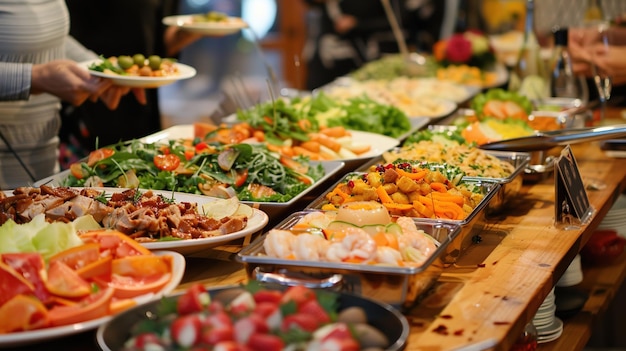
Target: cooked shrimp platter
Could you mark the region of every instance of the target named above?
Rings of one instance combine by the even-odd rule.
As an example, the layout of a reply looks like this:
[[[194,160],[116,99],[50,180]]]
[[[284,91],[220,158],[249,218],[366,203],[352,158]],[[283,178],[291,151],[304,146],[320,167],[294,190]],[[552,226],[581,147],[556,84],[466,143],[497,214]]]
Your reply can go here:
[[[436,281],[443,271],[445,257],[449,246],[460,235],[461,227],[459,223],[423,220],[404,216],[392,216],[384,205],[375,201],[358,201],[340,205],[336,211],[329,211],[309,209],[294,213],[238,253],[238,259],[243,262],[251,278],[263,281],[270,281],[277,278],[284,282],[293,278],[310,280],[313,285],[331,276],[326,284],[331,284],[334,277],[340,276],[339,282],[346,288],[366,296],[396,305],[410,305]]]
[[[263,243],[265,254],[270,257],[307,261],[321,261],[339,263],[348,263],[405,267],[419,267],[435,252],[440,243],[422,229],[418,229],[413,219],[408,217],[391,217],[385,206],[373,201],[344,203],[337,211],[316,211],[306,214],[289,229],[273,229],[268,232]]]

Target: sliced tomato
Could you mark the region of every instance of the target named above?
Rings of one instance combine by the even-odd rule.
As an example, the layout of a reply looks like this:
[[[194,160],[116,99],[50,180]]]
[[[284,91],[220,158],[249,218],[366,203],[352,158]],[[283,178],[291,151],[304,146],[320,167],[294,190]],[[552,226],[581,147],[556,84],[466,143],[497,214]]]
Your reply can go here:
[[[49,323],[48,312],[45,306],[37,298],[20,294],[14,297],[0,307],[0,334],[18,331],[24,331],[46,327]]]
[[[186,160],[188,161],[192,159],[195,155],[195,151],[191,150],[185,150],[184,155]]]
[[[90,264],[100,259],[100,245],[95,242],[88,243],[64,250],[52,256],[49,260],[50,264],[56,261],[60,261],[64,263],[73,270],[77,270]]]
[[[90,152],[89,157],[88,155],[87,165],[90,167],[94,166],[96,163],[112,156],[115,154],[115,150],[114,150],[110,148],[100,148],[100,149]]]
[[[103,317],[109,314],[109,309],[110,303],[113,297],[114,290],[111,288],[104,288],[99,291],[89,295],[78,303],[70,306],[56,306],[49,310],[48,315],[51,326],[58,326],[72,324],[86,321],[98,318]]]
[[[123,233],[113,230],[94,230],[81,234],[81,238],[85,243],[94,242],[100,244],[100,254],[102,257],[111,256],[114,258],[118,258],[137,255],[151,255],[151,252],[136,241]]]
[[[91,288],[90,284],[79,276],[76,272],[64,263],[60,261],[55,261],[50,264],[48,271],[48,278],[46,282],[46,286],[49,292],[55,295],[63,297],[72,298],[84,297],[90,294]]]
[[[237,187],[240,187],[244,185],[248,177],[248,169],[244,169],[239,171],[236,173],[235,183],[233,184]]]
[[[33,285],[35,296],[45,303],[49,302],[51,295],[45,286],[44,279],[46,275],[45,264],[42,255],[38,253],[6,253],[2,255],[2,261],[14,269]]]
[[[34,291],[34,285],[23,277],[20,273],[10,266],[1,261],[0,262],[0,306],[19,294],[32,294]]]
[[[173,154],[163,154],[154,156],[153,161],[156,167],[161,170],[168,171],[172,171],[178,168],[181,162],[180,158]]]

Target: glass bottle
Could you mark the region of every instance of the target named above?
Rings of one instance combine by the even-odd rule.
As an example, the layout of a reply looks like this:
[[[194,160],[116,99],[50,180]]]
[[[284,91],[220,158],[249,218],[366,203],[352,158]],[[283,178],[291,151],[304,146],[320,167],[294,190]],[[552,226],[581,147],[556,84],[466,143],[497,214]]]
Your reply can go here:
[[[599,0],[588,0],[587,5],[584,12],[583,18],[583,22],[587,23],[588,22],[594,22],[603,20],[603,12],[599,2]]]
[[[537,350],[538,346],[538,332],[531,320],[525,327],[523,332],[512,346],[509,351],[533,351]]]
[[[540,46],[534,30],[534,0],[526,0],[526,15],[524,37],[517,61],[512,70],[509,82],[509,90],[517,92],[527,97],[532,100],[540,100],[549,96],[549,91],[548,76],[545,64],[540,55]]]
[[[585,100],[586,90],[581,79],[574,75],[572,65],[571,58],[567,50],[568,40],[568,28],[555,27],[553,30],[554,42],[554,47],[552,57],[550,61],[550,95],[554,97],[573,98]]]

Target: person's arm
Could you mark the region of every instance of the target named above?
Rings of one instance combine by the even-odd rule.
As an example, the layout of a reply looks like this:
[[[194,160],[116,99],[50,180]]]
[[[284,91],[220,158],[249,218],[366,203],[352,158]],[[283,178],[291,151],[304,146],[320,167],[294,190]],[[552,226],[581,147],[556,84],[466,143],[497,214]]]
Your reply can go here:
[[[78,62],[82,62],[99,58],[98,57],[98,54],[86,48],[75,39],[71,36],[67,36],[65,42],[65,57],[74,61]]]
[[[28,63],[22,63],[0,62],[0,101],[9,101],[26,100],[30,97],[32,64]]]
[[[181,50],[203,37],[201,34],[193,33],[183,30],[178,27],[172,26],[165,29],[164,39],[166,54],[167,57],[172,57],[177,55]]]

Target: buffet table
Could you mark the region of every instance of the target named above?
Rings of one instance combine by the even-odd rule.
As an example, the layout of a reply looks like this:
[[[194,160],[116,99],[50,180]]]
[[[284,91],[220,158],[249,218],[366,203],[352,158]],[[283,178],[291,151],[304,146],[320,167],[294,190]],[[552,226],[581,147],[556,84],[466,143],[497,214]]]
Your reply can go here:
[[[559,230],[554,225],[554,184],[552,176],[536,183],[525,184],[516,198],[511,199],[503,211],[485,219],[481,233],[481,242],[470,247],[453,266],[446,268],[441,278],[435,285],[434,292],[405,313],[411,325],[411,330],[407,350],[474,350],[485,349],[508,350],[515,341],[575,256],[584,245],[618,196],[626,187],[626,164],[620,160],[607,157],[596,142],[572,146],[584,182],[604,183],[607,187],[597,190],[588,190],[588,197],[595,211],[589,222],[575,230]],[[210,287],[237,284],[248,280],[243,265],[235,261],[236,252],[251,239],[246,238],[237,243],[193,255],[187,259],[187,268],[179,291],[197,281]],[[564,336],[554,342],[542,345],[540,349],[582,349],[590,336],[591,323],[603,310],[624,277],[626,254],[617,263],[604,269],[611,270],[609,287],[596,294],[582,313],[566,321]],[[63,346],[67,350],[97,349],[92,331],[22,348],[26,350],[39,350]],[[598,268],[591,278],[603,280],[602,269]],[[587,289],[593,289],[595,282],[585,282]]]

